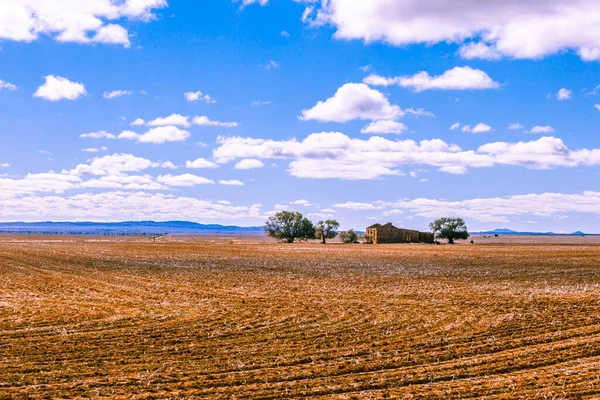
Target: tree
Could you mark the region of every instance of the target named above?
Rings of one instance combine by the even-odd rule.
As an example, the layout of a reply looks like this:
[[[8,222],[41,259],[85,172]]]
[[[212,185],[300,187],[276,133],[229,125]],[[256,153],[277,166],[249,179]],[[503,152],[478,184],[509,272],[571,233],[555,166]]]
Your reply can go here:
[[[300,240],[315,239],[315,229],[311,221],[303,217],[300,212],[281,211],[270,217],[265,223],[264,230],[270,237],[290,243],[293,243],[296,239]]]
[[[454,240],[459,239],[465,240],[469,238],[469,235],[467,227],[463,219],[461,218],[441,218],[431,223],[430,224],[430,228],[434,234],[437,234],[437,238],[448,239],[448,244],[454,244]]]
[[[319,221],[315,227],[316,235],[314,236],[318,239],[321,239],[323,244],[325,244],[327,239],[331,239],[335,238],[338,234],[339,223],[335,220],[327,220],[325,221]]]
[[[358,243],[358,236],[354,230],[350,229],[351,230],[340,232],[339,236],[343,243]]]

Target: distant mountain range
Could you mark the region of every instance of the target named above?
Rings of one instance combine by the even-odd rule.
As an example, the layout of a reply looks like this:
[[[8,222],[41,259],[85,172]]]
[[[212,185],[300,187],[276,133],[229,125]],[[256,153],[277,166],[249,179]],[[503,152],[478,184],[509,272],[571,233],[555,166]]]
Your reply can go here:
[[[135,235],[186,234],[198,235],[205,234],[263,234],[263,227],[251,227],[229,226],[214,224],[202,224],[184,221],[157,222],[151,221],[131,221],[129,222],[35,222],[28,223],[22,222],[0,223],[0,233],[56,234],[108,235]]]
[[[559,234],[552,232],[520,232],[504,228],[502,229],[496,229],[492,231],[470,232],[473,234],[506,235],[573,235],[577,236],[588,235],[582,231],[578,231],[568,234]]]

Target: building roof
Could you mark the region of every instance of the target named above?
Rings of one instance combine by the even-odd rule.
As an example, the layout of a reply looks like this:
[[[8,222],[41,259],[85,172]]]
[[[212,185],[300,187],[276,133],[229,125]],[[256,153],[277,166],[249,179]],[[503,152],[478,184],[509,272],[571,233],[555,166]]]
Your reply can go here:
[[[380,228],[382,225],[378,223],[375,224],[370,226],[365,229],[371,229]]]

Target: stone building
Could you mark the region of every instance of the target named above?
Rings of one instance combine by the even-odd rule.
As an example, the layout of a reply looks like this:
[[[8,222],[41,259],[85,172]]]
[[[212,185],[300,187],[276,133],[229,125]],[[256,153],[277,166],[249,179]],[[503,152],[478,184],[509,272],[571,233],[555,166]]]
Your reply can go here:
[[[369,226],[366,230],[366,235],[370,236],[374,244],[393,243],[434,243],[434,234],[430,232],[421,232],[414,230],[401,229],[394,226],[390,223],[384,224],[386,225],[376,224]]]

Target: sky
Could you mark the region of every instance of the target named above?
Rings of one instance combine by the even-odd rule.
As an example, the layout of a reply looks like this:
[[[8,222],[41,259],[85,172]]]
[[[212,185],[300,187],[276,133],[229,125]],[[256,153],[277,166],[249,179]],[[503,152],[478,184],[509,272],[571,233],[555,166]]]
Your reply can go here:
[[[442,216],[463,217],[471,231],[507,228],[523,231],[600,232],[600,4],[595,0],[465,0],[450,2],[443,0],[213,0],[209,1],[163,0],[16,0],[0,3],[0,221],[86,221],[177,220],[247,226],[259,225],[278,210],[297,210],[313,220],[338,219],[343,229],[360,229],[377,222],[424,230],[432,220]]]

